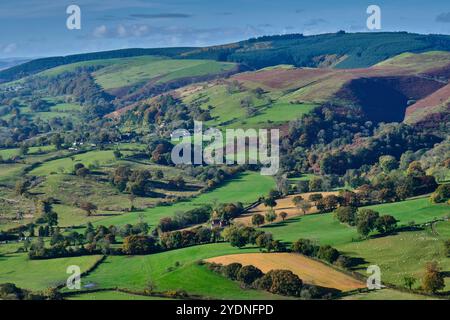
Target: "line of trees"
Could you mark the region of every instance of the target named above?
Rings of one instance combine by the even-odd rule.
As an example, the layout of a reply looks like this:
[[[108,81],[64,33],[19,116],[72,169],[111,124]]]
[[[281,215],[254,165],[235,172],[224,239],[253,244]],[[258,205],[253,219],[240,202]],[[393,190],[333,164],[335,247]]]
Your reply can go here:
[[[311,285],[306,284],[295,274],[292,271],[280,269],[272,270],[264,274],[260,269],[252,265],[243,265],[239,263],[233,263],[226,265],[222,265],[214,263],[207,263],[207,268],[233,281],[238,281],[243,287],[257,289],[267,291],[271,293],[286,296],[300,297],[305,299],[309,299],[313,298],[317,299],[324,298],[332,297],[333,291]]]

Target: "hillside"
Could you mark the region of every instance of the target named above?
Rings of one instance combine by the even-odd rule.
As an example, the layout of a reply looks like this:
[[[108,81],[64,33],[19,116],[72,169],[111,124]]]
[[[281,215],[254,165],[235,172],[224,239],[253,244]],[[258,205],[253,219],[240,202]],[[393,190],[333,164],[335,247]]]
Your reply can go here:
[[[448,133],[450,92],[450,36],[397,33],[368,33],[348,34],[341,32],[314,36],[290,35],[263,37],[221,46],[200,48],[132,49],[35,60],[1,72],[4,82],[0,84],[0,299],[87,300],[109,299],[152,300],[240,299],[244,300],[417,299],[450,298],[450,138]],[[367,287],[368,266],[381,266],[383,289],[374,291]],[[83,272],[80,287],[74,290],[65,281],[75,265]],[[219,128],[215,137],[191,138],[199,120],[203,130]],[[279,140],[263,142],[266,129],[279,129]],[[273,176],[264,174],[266,156],[270,156]],[[258,156],[252,156],[251,140],[258,143]],[[233,162],[235,156],[248,155],[246,161]],[[228,129],[236,129],[237,138],[230,139]],[[181,128],[183,141],[172,139]],[[174,155],[183,156],[183,164],[176,161]]]
[[[448,114],[450,110],[450,83],[435,92],[418,101],[410,106],[406,109],[406,113],[405,122],[410,123],[415,123],[429,119],[433,118],[433,116],[438,116],[439,113]]]
[[[449,79],[447,72],[450,67],[450,53],[437,51],[420,54],[403,54],[368,68],[346,69],[312,68],[299,68],[284,65],[266,68],[256,71],[242,72],[223,80],[216,80],[183,87],[168,93],[179,98],[188,105],[197,105],[210,112],[212,119],[207,121],[207,125],[233,127],[254,127],[280,125],[309,111],[315,106],[329,102],[339,105],[349,106],[354,105],[360,106],[371,121],[399,122],[403,121],[408,103],[441,94],[448,97],[445,86]],[[120,114],[133,108],[129,106],[123,110],[116,111],[112,116]],[[411,106],[407,109],[409,113],[417,107]]]
[[[166,48],[144,49],[127,49],[74,55],[62,57],[53,57],[34,60],[26,63],[0,72],[0,82],[7,82],[51,68],[67,64],[91,60],[134,57],[132,56],[152,55],[183,59],[207,59],[240,63],[254,69],[258,69],[279,64],[290,64],[300,67],[316,67],[357,68],[368,67],[394,56],[406,52],[422,52],[436,50],[450,50],[450,36],[444,35],[422,35],[404,32],[390,33],[340,33],[309,36],[296,34],[277,36],[266,36],[230,44],[201,48]]]

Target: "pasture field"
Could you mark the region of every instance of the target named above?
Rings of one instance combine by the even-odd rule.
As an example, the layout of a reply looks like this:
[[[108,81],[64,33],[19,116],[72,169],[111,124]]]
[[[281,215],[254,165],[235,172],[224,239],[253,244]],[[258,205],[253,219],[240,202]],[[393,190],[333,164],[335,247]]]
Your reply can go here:
[[[114,59],[108,59],[90,60],[78,62],[70,64],[63,65],[48,69],[37,74],[39,76],[50,77],[54,77],[63,73],[68,72],[74,72],[76,69],[84,67],[104,67],[118,63],[122,61],[131,58],[118,58]],[[154,59],[162,59],[156,56],[155,55]],[[148,57],[149,59],[152,57]]]
[[[356,279],[318,261],[311,259],[299,254],[291,253],[249,253],[245,254],[237,254],[214,257],[204,261],[226,265],[237,262],[246,265],[254,265],[266,274],[269,270],[281,269],[290,270],[306,283],[319,286],[337,289],[343,291],[349,291],[366,287],[365,283]]]
[[[166,298],[131,294],[113,290],[104,291],[84,293],[75,295],[67,296],[64,300],[172,300],[168,298]]]
[[[46,121],[50,121],[51,119],[58,118],[71,118],[69,119],[73,121],[71,122],[75,122],[78,120],[76,116],[72,113],[67,112],[51,111],[43,111],[41,112],[29,113],[32,118],[37,120],[38,118],[41,120]]]
[[[436,223],[432,226],[434,227],[433,230],[438,236],[442,236],[445,237],[450,238],[450,223],[447,221],[441,221]]]
[[[134,160],[127,161],[126,158],[145,151],[146,146],[144,144],[132,143],[116,143],[113,147],[119,150],[123,154],[123,158],[118,160],[114,157],[114,153],[112,149],[104,150],[93,150],[71,156],[69,154],[65,157],[56,160],[46,161],[49,156],[63,155],[63,151],[59,151],[59,153],[49,153],[46,156],[35,160],[37,161],[44,162],[30,172],[31,175],[46,176],[56,173],[72,173],[73,167],[76,163],[82,163],[87,167],[92,166],[96,169],[101,166],[110,166],[114,164],[126,162],[128,165],[137,167],[141,162],[145,164],[139,167],[148,169],[147,164],[152,166],[155,170],[159,169],[163,171],[165,175],[171,176],[175,173],[179,173],[182,171],[168,167],[154,164],[149,161],[131,162]],[[47,147],[42,147],[30,148],[31,155],[37,155],[39,151],[46,152],[54,151],[54,146],[49,146]],[[17,152],[19,151],[9,151],[14,149],[7,149],[9,153]],[[30,159],[34,159],[38,156],[34,156]]]
[[[0,246],[0,260],[2,255],[10,253],[14,253],[17,252],[18,249],[23,247],[23,244],[19,242],[11,242],[7,243],[2,243]]]
[[[359,236],[355,228],[342,224],[334,218],[330,212],[326,214],[315,214],[303,216],[296,216],[296,217],[272,224],[263,226],[261,230],[272,233],[275,239],[290,243],[302,238],[310,239],[316,241],[321,244],[328,244],[334,246],[338,244],[348,243],[359,238]]]
[[[182,78],[206,75],[217,74],[234,69],[235,63],[224,63],[207,60],[180,60],[155,58],[154,56],[142,56],[125,59],[121,59],[119,62],[111,64],[97,71],[93,74],[98,84],[106,90],[130,86],[152,80],[158,83],[163,83]]]
[[[94,150],[72,156],[74,157],[67,157],[63,158],[46,162],[36,168],[30,172],[31,175],[42,176],[46,176],[56,172],[63,173],[71,173],[75,164],[80,163],[84,164],[86,167],[93,166],[99,166],[110,165],[116,162],[114,155],[112,150]],[[124,157],[133,153],[128,151],[127,151],[123,151]]]
[[[317,241],[322,244],[338,245],[351,242],[360,238],[355,228],[341,223],[334,218],[332,213],[326,213],[301,216],[295,216],[294,218],[264,226],[263,230],[273,233],[274,237],[287,242],[291,242],[301,238],[306,238]],[[445,216],[450,213],[450,209],[448,205],[442,204],[431,204],[427,198],[418,198],[394,203],[390,203],[367,207],[378,211],[382,214],[389,214],[395,217],[399,221],[398,225],[406,225],[412,221],[418,224],[428,222]]]
[[[245,206],[255,201],[261,196],[266,195],[274,186],[274,181],[272,177],[268,176],[263,176],[258,172],[247,172],[239,175],[237,178],[227,181],[221,186],[211,191],[202,194],[186,201],[176,203],[170,206],[159,206],[154,208],[144,209],[144,221],[151,226],[155,226],[161,218],[174,215],[178,211],[184,212],[205,204],[211,204],[216,201],[220,203],[242,202]],[[96,224],[109,225],[115,225],[134,224],[138,222],[140,213],[133,212],[124,214],[120,216],[107,218],[101,220]]]
[[[220,255],[230,254],[240,252],[257,252],[256,248],[237,249],[232,247],[227,243],[216,243],[196,246],[175,250],[144,256],[110,256],[93,272],[83,279],[83,285],[89,284],[90,287],[99,288],[113,288],[117,287],[137,290],[146,288],[150,282],[157,291],[163,291],[184,290],[191,294],[222,299],[261,299],[276,298],[278,297],[269,293],[255,290],[242,290],[239,284],[209,270],[203,265],[199,265],[197,261]]]
[[[359,242],[336,245],[337,249],[350,256],[362,258],[367,262],[359,266],[356,270],[364,274],[368,265],[375,264],[381,268],[382,280],[391,283],[398,285],[402,285],[403,276],[412,276],[419,280],[414,284],[417,288],[420,284],[420,280],[423,276],[426,263],[433,261],[437,261],[444,272],[450,271],[450,258],[445,256],[443,241],[449,238],[450,222],[446,222],[440,222],[439,230],[445,230],[448,232],[437,235],[433,233],[430,227],[422,231],[406,232],[402,232],[395,235],[371,239]],[[450,278],[447,276],[445,290],[450,290]]]
[[[20,101],[21,104],[19,108],[21,114],[26,116],[31,120],[36,121],[39,117],[39,119],[44,121],[48,121],[55,118],[70,118],[72,123],[76,123],[80,121],[80,117],[81,105],[74,103],[69,103],[61,102],[60,97],[45,97],[42,99],[52,104],[47,111],[34,111],[29,107],[29,102],[25,101]],[[11,118],[13,114],[7,114],[0,117],[5,120],[6,120]]]
[[[54,174],[46,177],[46,180],[36,187],[32,189],[33,192],[51,195],[61,203],[53,205],[54,211],[58,213],[59,223],[61,227],[78,225],[120,215],[131,208],[131,203],[129,194],[121,193],[117,189],[110,185],[108,181],[99,182],[96,178],[82,178],[74,175],[62,174]],[[157,194],[151,197],[136,197],[133,201],[134,208],[147,208],[153,206],[159,201],[164,200],[164,195],[185,196],[193,196],[197,194],[197,191],[176,191],[161,189],[153,189]],[[74,204],[82,200],[96,204],[98,211],[89,217]]]
[[[4,183],[14,185],[14,184],[17,180],[17,176],[26,165],[22,164],[18,164],[16,163],[14,164],[0,164],[0,183]]]
[[[103,210],[106,208],[99,207],[98,211],[90,216],[87,216],[85,212],[80,209],[72,204],[68,203],[66,204],[57,204],[53,205],[53,209],[58,215],[58,223],[60,227],[68,227],[79,226],[91,222],[93,223],[100,220],[105,218],[105,216],[111,216],[120,215],[124,213],[120,211],[113,211],[108,208],[108,210]],[[129,201],[124,196],[123,200],[124,200],[123,206],[126,207]],[[93,199],[97,199],[97,196],[93,195],[86,199],[90,200]],[[114,201],[118,201],[121,197],[111,197]],[[103,199],[103,201],[107,202],[107,199]]]
[[[55,150],[54,146],[48,145],[49,146],[31,147],[30,147],[28,151],[28,155],[32,155],[44,153],[47,153]],[[21,153],[19,148],[12,148],[10,149],[0,149],[0,156],[4,159],[9,159],[13,157],[17,156]]]
[[[229,127],[234,128],[261,128],[259,127],[267,128],[275,125],[279,125],[301,117],[303,115],[308,113],[314,109],[317,105],[310,103],[300,104],[280,103],[276,103],[269,106],[260,111],[256,116],[249,117],[234,124]]]
[[[110,151],[106,151],[104,158],[100,158],[98,154],[93,163],[97,165],[104,164],[108,166],[93,169],[93,174],[86,177],[80,177],[69,173],[74,164],[81,161],[76,157],[74,162],[70,157],[61,159],[55,161],[63,165],[63,167],[52,168],[66,173],[53,173],[45,176],[45,180],[35,187],[31,188],[32,193],[51,195],[59,201],[53,208],[58,214],[60,226],[64,227],[83,224],[122,214],[130,209],[131,205],[129,194],[123,193],[109,183],[109,173],[113,171],[113,167],[120,164],[127,165],[134,169],[145,169],[151,172],[158,170],[162,171],[166,180],[183,175],[180,169],[150,164],[145,164],[122,160],[116,160],[111,157]],[[172,190],[165,187],[163,180],[161,186],[152,187],[153,195],[146,197],[136,197],[133,201],[134,208],[148,208],[153,206],[159,201],[165,200],[165,196],[175,196],[188,197],[197,195],[202,183],[188,176],[186,181],[191,188],[184,190]],[[75,205],[83,200],[93,203],[98,207],[98,211],[89,217]],[[129,146],[121,146],[122,153],[131,153],[139,149]],[[52,167],[45,162],[39,169],[47,170]],[[88,164],[91,159],[86,156],[80,159],[89,159],[81,163]]]
[[[412,199],[393,203],[389,203],[365,207],[380,212],[380,214],[389,214],[393,216],[399,221],[399,225],[406,225],[410,222],[414,222],[417,224],[423,223],[438,219],[450,214],[450,206],[445,204],[432,204],[427,196],[422,198]]]
[[[80,105],[73,103],[57,103],[57,104],[51,107],[51,111],[55,112],[66,113],[64,112],[71,113],[72,113],[80,111],[81,107]]]
[[[268,103],[265,99],[255,97],[254,95],[247,91],[233,92],[227,92],[227,85],[223,84],[213,86],[186,96],[183,99],[184,102],[189,104],[194,102],[199,104],[201,108],[206,109],[210,106],[214,107],[209,111],[213,119],[206,122],[206,124],[210,126],[216,127],[223,123],[235,122],[241,119],[248,118],[245,108],[241,106],[241,101],[244,99],[251,99],[253,107],[259,109]]]
[[[42,76],[54,77],[65,72],[72,72],[81,67],[95,67],[99,69],[92,73],[94,78],[101,87],[107,90],[131,86],[144,83],[151,80],[157,83],[163,83],[183,78],[218,74],[232,70],[236,65],[235,63],[221,62],[210,60],[172,59],[159,56],[138,56],[134,57],[95,60],[79,62],[60,66],[42,72],[37,75]]]
[[[304,215],[303,211],[295,206],[293,202],[293,198],[297,196],[301,196],[306,200],[312,194],[316,194],[317,192],[311,192],[309,193],[295,194],[284,197],[276,200],[277,205],[273,208],[277,216],[275,222],[279,222],[283,220],[278,216],[282,212],[287,212],[287,220],[292,218],[300,215]],[[235,219],[234,221],[243,223],[247,225],[252,225],[251,219],[254,214],[259,214],[263,215],[268,212],[270,208],[265,206],[264,204],[260,204],[241,216]],[[316,207],[312,206],[306,213],[307,214],[317,213],[318,211]],[[324,196],[331,195],[337,195],[339,192],[318,192],[321,194]]]
[[[175,91],[180,96],[185,103],[190,104],[194,103],[199,104],[202,109],[209,109],[212,119],[206,122],[210,126],[228,128],[267,128],[282,124],[297,118],[309,112],[317,106],[315,103],[295,103],[286,98],[285,93],[280,90],[274,90],[257,95],[248,87],[235,91],[229,91],[228,86],[230,85],[221,83],[213,86],[207,84],[202,88],[197,85],[190,86],[191,90],[187,89]],[[245,106],[243,106],[242,101],[250,101],[251,106],[255,109],[255,114],[248,114]]]
[[[33,290],[43,290],[65,282],[68,276],[66,272],[67,268],[72,265],[78,265],[83,272],[93,266],[101,256],[90,256],[67,258],[63,258],[44,260],[29,260],[26,253],[15,253],[13,254],[6,254],[0,257],[0,283],[5,283],[10,282],[14,283],[21,288]]]
[[[359,293],[342,298],[342,300],[436,300],[436,298],[429,297],[424,295],[421,295],[410,293],[384,288],[386,289],[368,291],[370,292]]]
[[[315,177],[317,177],[316,175],[312,174],[301,174],[303,175],[296,177],[292,177],[288,179],[293,182],[300,181],[308,181]]]

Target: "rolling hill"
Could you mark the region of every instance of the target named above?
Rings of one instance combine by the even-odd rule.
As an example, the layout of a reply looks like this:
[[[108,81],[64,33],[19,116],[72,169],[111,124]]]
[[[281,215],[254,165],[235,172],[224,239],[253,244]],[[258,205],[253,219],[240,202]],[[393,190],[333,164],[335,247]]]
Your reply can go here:
[[[335,33],[307,36],[300,34],[293,34],[273,36],[265,36],[235,43],[203,48],[166,48],[144,49],[126,49],[66,56],[37,59],[26,63],[0,72],[0,82],[7,82],[40,72],[54,67],[83,61],[141,56],[148,55],[182,59],[207,59],[240,63],[254,69],[258,69],[279,64],[290,64],[300,67],[311,67],[330,66],[338,68],[356,68],[369,67],[389,58],[405,52],[422,52],[436,50],[450,50],[450,36],[444,35],[422,35],[404,32],[352,33],[339,32]]]
[[[355,105],[361,106],[370,120],[377,122],[403,122],[407,108],[407,118],[416,108],[422,110],[421,103],[426,105],[427,99],[438,100],[442,104],[442,98],[432,98],[439,96],[448,97],[447,86],[450,64],[450,52],[433,51],[420,54],[402,54],[368,68],[346,69],[314,68],[298,68],[286,65],[264,68],[260,70],[237,73],[229,78],[195,84],[166,92],[180,99],[188,105],[197,105],[204,109],[209,109],[212,117],[206,124],[214,126],[239,127],[256,127],[281,125],[310,111],[315,106],[329,102],[338,105],[350,106]],[[117,116],[133,107],[128,106],[125,110],[115,112],[111,116]],[[416,100],[418,105],[407,106]]]

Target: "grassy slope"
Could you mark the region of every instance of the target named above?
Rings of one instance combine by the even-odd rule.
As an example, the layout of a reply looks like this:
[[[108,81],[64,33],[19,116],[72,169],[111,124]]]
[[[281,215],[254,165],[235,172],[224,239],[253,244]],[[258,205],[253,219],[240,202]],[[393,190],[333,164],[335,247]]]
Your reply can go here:
[[[112,150],[98,150],[94,151],[91,151],[74,156],[74,160],[68,157],[46,162],[40,166],[39,166],[30,172],[31,175],[41,176],[45,176],[50,174],[53,172],[62,172],[69,173],[73,171],[73,166],[78,162],[82,163],[86,166],[93,165],[98,162],[98,164],[102,165],[106,165],[111,164],[115,162],[115,158]],[[125,156],[129,152],[123,152]]]
[[[66,272],[68,266],[75,265],[80,267],[82,272],[91,267],[100,257],[98,256],[90,256],[70,258],[65,258],[45,260],[28,260],[28,256],[24,253],[8,254],[0,257],[0,283],[11,282],[22,288],[34,290],[41,290],[52,287],[64,282],[69,275]]]
[[[350,242],[359,237],[355,228],[340,223],[334,218],[331,212],[326,214],[320,214],[298,217],[264,227],[263,230],[273,233],[274,237],[284,241],[291,242],[301,238],[307,238],[315,240],[323,244],[339,245]],[[398,220],[400,225],[406,225],[411,221],[415,221],[415,223],[423,223],[447,215],[450,210],[447,205],[434,205],[429,202],[428,198],[421,198],[395,203],[391,203],[367,207],[378,211],[382,214],[391,214]]]
[[[104,291],[88,293],[73,295],[66,298],[65,300],[170,300],[172,299],[164,298],[147,296],[135,295],[122,292],[118,291],[114,291]]]
[[[252,87],[247,87],[239,92],[228,92],[226,84],[217,84],[213,86],[208,86],[200,90],[189,91],[189,87],[185,90],[180,90],[183,101],[188,104],[197,103],[204,109],[212,106],[210,113],[213,119],[205,123],[209,126],[232,128],[267,128],[285,123],[302,115],[311,111],[316,105],[312,103],[290,103],[290,100],[285,98],[285,94],[280,90],[276,90],[267,92],[260,97],[255,96],[251,91]],[[248,98],[251,99],[252,105],[258,112],[254,116],[249,116],[246,111],[245,107],[241,106],[241,101]]]
[[[42,98],[52,104],[49,109],[49,111],[39,111],[41,112],[32,111],[27,102],[23,101],[20,99],[16,99],[20,104],[19,108],[21,115],[27,116],[31,120],[35,121],[38,119],[45,121],[48,121],[55,118],[69,118],[73,123],[77,123],[80,121],[80,117],[81,105],[74,103],[69,103],[61,102],[63,97],[51,97],[47,96]],[[9,120],[13,115],[10,113],[0,116],[0,119],[5,120]]]
[[[369,33],[352,33],[338,34],[334,33],[308,36],[288,35],[280,37],[266,37],[262,39],[218,46],[205,51],[205,48],[174,48],[152,49],[127,49],[96,53],[81,54],[72,56],[38,59],[0,72],[0,78],[9,81],[15,80],[22,75],[34,74],[45,69],[64,64],[86,60],[148,55],[154,56],[159,55],[174,57],[210,59],[218,58],[241,62],[253,68],[259,68],[281,64],[290,64],[294,62],[299,66],[311,65],[313,57],[327,55],[335,55],[339,58],[346,57],[336,66],[342,68],[350,68],[367,67],[403,52],[422,52],[428,50],[448,50],[450,45],[449,35],[424,35],[401,32],[371,32]]]
[[[217,74],[222,72],[231,70],[236,65],[233,63],[226,63],[207,60],[177,60],[154,56],[139,56],[135,57],[118,59],[106,59],[80,62],[61,66],[39,73],[40,76],[54,76],[66,72],[74,71],[78,68],[83,67],[94,67],[101,68],[93,73],[94,77],[99,85],[106,89],[111,89],[134,85],[151,80],[155,80],[160,83],[164,83],[169,81],[187,77],[199,76],[211,74]]]
[[[21,149],[17,148],[12,148],[10,149],[0,149],[0,154],[4,159],[8,159],[19,155]],[[40,147],[30,147],[28,151],[29,156],[30,155],[34,154],[38,154],[42,152],[49,152],[55,150],[54,146],[42,146]]]
[[[268,293],[251,290],[242,290],[237,282],[231,281],[209,270],[204,266],[197,265],[196,261],[219,255],[241,252],[254,252],[258,249],[239,249],[231,247],[228,243],[222,243],[197,246],[145,256],[111,256],[97,269],[84,279],[84,284],[91,283],[100,288],[116,287],[134,289],[143,289],[150,280],[158,291],[183,290],[193,294],[222,299],[255,299],[274,298],[277,297]],[[174,266],[177,261],[181,265],[178,267]],[[173,271],[168,270],[171,266]]]
[[[449,61],[450,53],[445,51],[429,51],[424,53],[418,54],[409,52],[400,54],[392,58],[383,61],[375,65],[375,67],[382,67],[399,68],[411,70],[415,70],[415,72],[420,73],[428,69],[441,66],[447,64]]]
[[[272,178],[267,176],[263,176],[258,173],[250,172],[243,174],[237,178],[227,182],[223,185],[214,190],[201,195],[188,201],[177,203],[171,206],[161,206],[144,210],[144,220],[152,226],[154,226],[158,223],[160,218],[168,216],[172,216],[178,211],[186,211],[205,204],[210,204],[216,200],[220,203],[241,202],[245,205],[256,201],[259,197],[267,194],[270,189],[274,187],[274,182]],[[109,225],[123,225],[128,223],[133,224],[139,221],[138,213],[129,213],[121,216],[113,217],[101,220],[96,224]]]
[[[239,73],[230,79],[240,81],[242,86],[240,91],[231,92],[227,91],[227,84],[221,83],[210,83],[201,88],[194,86],[178,90],[184,102],[189,103],[197,102],[202,108],[212,107],[211,116],[214,118],[206,123],[210,126],[219,126],[247,128],[251,127],[256,128],[278,125],[299,117],[304,114],[310,112],[319,102],[334,99],[334,94],[340,90],[344,84],[353,79],[364,77],[373,77],[403,75],[411,75],[444,66],[450,62],[450,54],[446,52],[432,52],[421,54],[404,54],[379,64],[374,68],[359,70],[331,70],[307,68],[303,69],[287,68],[285,66],[268,68],[254,72]],[[245,107],[241,106],[241,100],[251,98],[253,107],[259,112],[252,116],[247,115]],[[261,97],[254,94],[252,90],[259,87],[266,91]]]
[[[116,160],[111,150],[92,151],[74,156],[74,160],[69,157],[45,162],[30,173],[45,176],[45,180],[36,187],[32,188],[32,193],[52,195],[62,203],[54,206],[54,210],[58,213],[60,226],[73,226],[103,219],[107,216],[116,215],[125,209],[129,209],[130,205],[129,194],[121,193],[107,182],[109,172],[113,170],[113,166],[121,164],[127,165],[135,169],[145,169],[151,171],[161,170],[166,180],[182,175],[182,171],[176,168],[157,165],[148,163],[139,163],[123,160]],[[92,164],[99,164],[94,170],[96,175],[83,178],[72,174],[73,166],[77,163],[82,163],[88,166]],[[97,213],[89,217],[81,210],[73,204],[82,199],[95,203],[99,209]],[[137,197],[133,203],[137,208],[146,208],[163,199],[161,196],[156,195],[152,197]],[[186,190],[178,191],[155,188],[156,193],[177,196],[194,196],[198,191]],[[120,150],[126,156],[145,147],[144,145],[128,144],[120,144]],[[199,185],[198,181],[189,177],[185,179],[189,184]]]
[[[413,294],[394,290],[390,289],[384,289],[380,290],[375,290],[365,293],[360,293],[343,298],[342,300],[434,300],[433,298],[421,295]]]
[[[427,197],[398,202],[378,205],[366,207],[368,208],[380,212],[380,214],[388,214],[393,215],[396,219],[400,221],[399,225],[407,225],[409,222],[422,223],[441,218],[446,215],[450,214],[450,206],[443,204],[431,204],[428,197]]]
[[[445,231],[437,235],[432,232],[430,227],[423,231],[411,232],[403,232],[396,235],[378,238],[360,242],[336,246],[339,250],[353,257],[361,257],[367,262],[359,267],[358,271],[364,274],[366,270],[367,265],[372,264],[378,265],[381,269],[382,275],[382,280],[402,286],[402,280],[405,275],[413,276],[419,280],[415,286],[420,285],[420,279],[422,278],[426,263],[434,260],[438,262],[444,271],[450,271],[450,258],[445,257],[443,241],[449,238],[450,234],[450,221],[438,223],[444,225],[438,228]],[[446,290],[450,289],[450,278],[446,278]]]

